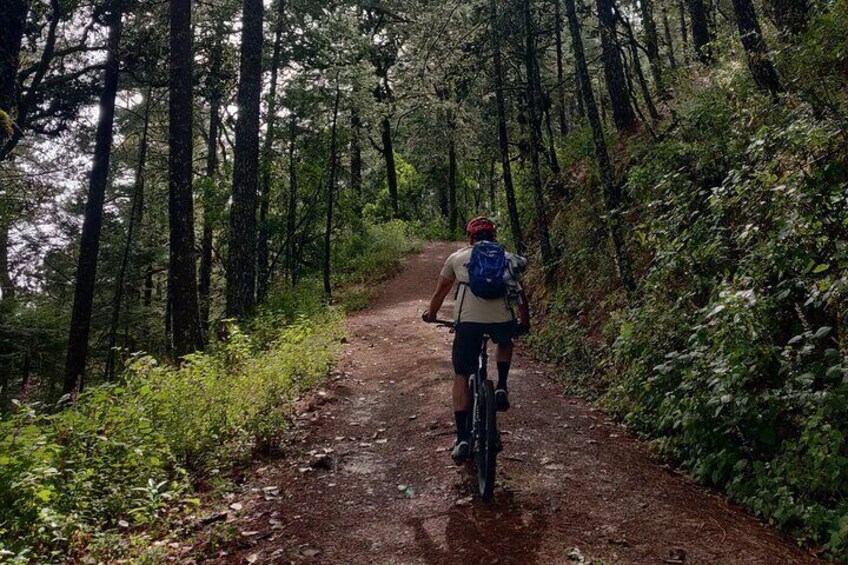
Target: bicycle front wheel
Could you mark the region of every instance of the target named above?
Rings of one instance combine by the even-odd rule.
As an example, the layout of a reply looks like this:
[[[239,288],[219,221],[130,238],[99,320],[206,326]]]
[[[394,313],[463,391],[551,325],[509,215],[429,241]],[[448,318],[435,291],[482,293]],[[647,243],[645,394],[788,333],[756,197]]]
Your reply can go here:
[[[490,380],[485,380],[479,392],[480,427],[478,436],[479,440],[478,449],[476,454],[479,491],[481,497],[485,500],[489,500],[493,497],[496,471],[496,465],[498,434],[496,418],[496,410],[493,384]]]

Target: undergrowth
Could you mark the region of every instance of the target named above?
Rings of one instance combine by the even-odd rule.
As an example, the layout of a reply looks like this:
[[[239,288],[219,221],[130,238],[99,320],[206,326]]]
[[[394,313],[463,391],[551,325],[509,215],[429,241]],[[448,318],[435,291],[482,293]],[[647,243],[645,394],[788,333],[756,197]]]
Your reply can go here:
[[[282,447],[294,400],[323,381],[332,368],[344,337],[344,308],[326,304],[317,281],[305,278],[296,288],[276,289],[255,319],[243,329],[233,323],[227,325],[227,337],[204,352],[188,356],[181,366],[166,365],[143,353],[132,357],[118,382],[89,388],[73,401],[65,399],[56,406],[16,403],[16,409],[0,422],[0,561],[25,563],[74,559],[86,555],[101,562],[149,552],[150,538],[166,532],[169,522],[198,506],[197,489],[227,485],[232,471],[258,453],[270,453]],[[366,284],[397,271],[401,256],[417,247],[408,227],[399,221],[387,225],[369,226],[365,234],[349,240],[341,266],[341,296],[353,284]]]
[[[585,172],[592,158],[582,130],[573,131],[561,153],[568,156],[573,195],[556,219],[552,230],[562,256],[555,289],[537,287],[543,317],[531,342],[541,357],[558,363],[563,380],[573,390],[596,398],[637,435],[653,441],[659,456],[678,463],[700,482],[719,488],[763,517],[836,561],[848,559],[848,339],[848,155],[845,117],[848,50],[844,32],[848,3],[840,1],[811,25],[807,37],[780,55],[781,70],[796,72],[799,81],[779,103],[755,91],[745,69],[717,68],[711,79],[677,83],[673,118],[667,118],[656,139],[647,133],[615,140],[618,171],[627,189],[627,242],[640,270],[640,286],[629,301],[620,290],[598,204],[596,176]],[[818,46],[824,36],[832,49],[825,53]]]

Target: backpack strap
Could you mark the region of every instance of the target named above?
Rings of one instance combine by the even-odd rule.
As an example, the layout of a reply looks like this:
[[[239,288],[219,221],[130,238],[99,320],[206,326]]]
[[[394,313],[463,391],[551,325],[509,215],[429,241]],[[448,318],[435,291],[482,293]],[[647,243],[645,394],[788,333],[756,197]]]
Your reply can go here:
[[[513,321],[517,321],[517,317],[510,301],[510,291],[508,287],[504,295],[505,304],[508,310],[510,311]],[[515,274],[513,268],[512,263],[507,256],[506,259],[506,268],[509,273],[512,280],[518,285],[518,279]]]
[[[509,295],[509,291],[505,292],[503,297],[505,305],[507,309],[510,313],[512,318],[512,322],[516,320],[516,315],[514,310],[510,302]]]
[[[459,304],[457,308],[456,317],[456,323],[457,325],[461,322],[462,308],[465,298],[467,292],[468,292],[469,288],[466,283],[464,283],[457,281],[457,295],[460,291],[460,286],[465,285],[465,288],[462,289],[462,296]]]

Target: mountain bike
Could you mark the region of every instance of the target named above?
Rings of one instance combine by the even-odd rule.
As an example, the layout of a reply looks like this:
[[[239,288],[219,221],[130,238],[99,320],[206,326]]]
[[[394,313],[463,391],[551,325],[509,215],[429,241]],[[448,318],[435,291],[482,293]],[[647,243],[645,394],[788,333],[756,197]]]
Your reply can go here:
[[[469,414],[471,429],[470,456],[476,462],[479,494],[483,500],[491,500],[494,493],[497,454],[499,450],[499,433],[497,425],[494,385],[488,378],[488,345],[491,336],[484,335],[479,355],[478,370],[468,378],[472,409]],[[455,322],[436,319],[435,324],[455,330]]]

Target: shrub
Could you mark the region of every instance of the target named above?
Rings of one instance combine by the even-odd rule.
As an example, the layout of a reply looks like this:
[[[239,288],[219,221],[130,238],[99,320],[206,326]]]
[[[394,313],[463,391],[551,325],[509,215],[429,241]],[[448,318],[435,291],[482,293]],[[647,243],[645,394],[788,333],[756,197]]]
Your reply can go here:
[[[69,407],[51,414],[40,406],[22,406],[0,425],[0,551],[7,560],[50,560],[86,545],[112,528],[145,526],[162,517],[166,510],[196,503],[190,496],[193,482],[201,478],[213,478],[244,459],[256,448],[266,450],[278,445],[290,414],[293,399],[328,375],[343,335],[340,312],[328,308],[312,320],[302,316],[286,327],[277,329],[277,337],[263,348],[248,335],[232,326],[230,338],[211,352],[191,355],[180,368],[160,364],[147,355],[133,358],[121,383],[90,388]]]
[[[722,88],[712,83],[682,85],[677,93],[675,126],[658,140],[636,137],[628,141],[626,180],[630,247],[642,272],[640,288],[628,306],[607,298],[618,284],[610,274],[610,254],[597,252],[606,243],[584,244],[601,223],[585,195],[594,182],[590,177],[576,187],[575,199],[554,225],[554,234],[565,250],[559,272],[560,287],[546,297],[547,318],[532,343],[543,356],[559,362],[568,383],[584,393],[588,382],[602,393],[604,405],[638,435],[654,442],[660,455],[680,464],[702,483],[718,487],[759,515],[838,559],[848,558],[848,363],[845,313],[848,300],[848,172],[844,120],[837,116],[845,101],[844,35],[833,31],[845,21],[844,0],[825,16],[820,16],[798,48],[781,57],[786,68],[812,61],[807,73],[826,60],[833,62],[824,79],[828,92],[808,78],[799,98],[777,103],[751,90],[747,74],[726,69]],[[835,51],[816,51],[812,45],[830,44]]]
[[[337,284],[341,289],[336,295],[345,311],[351,312],[364,308],[371,300],[378,283],[394,274],[400,269],[402,257],[420,248],[420,241],[409,224],[400,220],[393,220],[383,224],[366,224],[364,231],[350,234],[348,238],[336,248]]]

